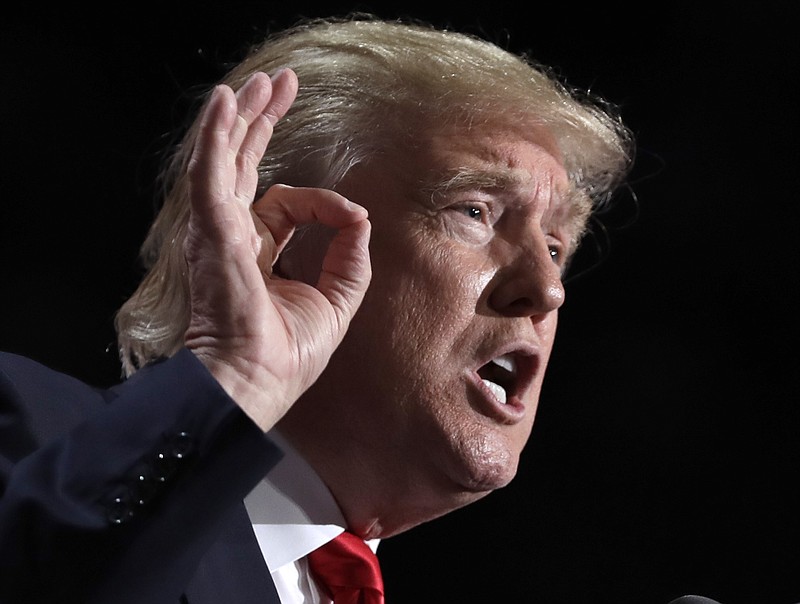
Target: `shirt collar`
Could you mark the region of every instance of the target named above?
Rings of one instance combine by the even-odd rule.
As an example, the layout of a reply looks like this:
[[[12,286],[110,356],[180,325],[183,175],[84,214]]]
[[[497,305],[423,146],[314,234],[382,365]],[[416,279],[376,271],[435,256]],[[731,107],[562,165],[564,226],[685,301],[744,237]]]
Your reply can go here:
[[[330,491],[313,469],[276,429],[267,434],[284,452],[284,456],[247,496],[244,502],[265,560],[271,572],[284,565],[296,561],[334,538],[345,530],[346,522]],[[376,552],[379,539],[366,542]]]

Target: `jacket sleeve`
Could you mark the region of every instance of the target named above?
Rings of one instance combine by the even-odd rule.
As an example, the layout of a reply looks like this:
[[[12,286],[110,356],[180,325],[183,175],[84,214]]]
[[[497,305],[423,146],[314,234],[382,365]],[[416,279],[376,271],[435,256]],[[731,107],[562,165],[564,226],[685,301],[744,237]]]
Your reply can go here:
[[[216,536],[218,525],[280,458],[281,452],[237,406],[190,351],[183,349],[171,358],[148,366],[114,389],[99,391],[20,357],[4,354],[0,366],[0,602],[177,602],[198,561]]]

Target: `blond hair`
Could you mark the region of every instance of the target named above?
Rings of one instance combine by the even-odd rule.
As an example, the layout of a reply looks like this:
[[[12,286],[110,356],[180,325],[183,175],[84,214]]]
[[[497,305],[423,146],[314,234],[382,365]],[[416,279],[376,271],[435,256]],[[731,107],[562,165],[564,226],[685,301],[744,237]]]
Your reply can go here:
[[[477,123],[517,129],[543,124],[555,138],[572,184],[596,205],[604,203],[623,179],[631,162],[632,144],[630,134],[608,104],[568,88],[542,66],[477,37],[416,23],[390,22],[368,17],[309,21],[268,37],[223,79],[235,90],[255,71],[273,73],[287,66],[297,73],[300,86],[295,104],[277,126],[259,169],[259,193],[276,183],[334,188],[349,170],[390,146],[410,144],[422,125],[462,123],[466,129]],[[172,355],[181,346],[190,315],[183,244],[188,216],[186,167],[195,135],[195,127],[190,128],[165,171],[166,192],[163,205],[142,247],[141,256],[147,272],[141,284],[117,314],[116,321],[123,371],[128,374],[155,358]]]

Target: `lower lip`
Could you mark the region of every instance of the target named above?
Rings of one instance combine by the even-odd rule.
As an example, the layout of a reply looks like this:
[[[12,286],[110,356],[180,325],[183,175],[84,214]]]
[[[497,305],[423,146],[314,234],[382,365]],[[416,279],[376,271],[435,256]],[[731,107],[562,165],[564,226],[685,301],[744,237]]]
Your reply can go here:
[[[479,409],[480,413],[500,423],[507,424],[514,424],[522,421],[525,415],[525,407],[518,396],[513,396],[508,399],[506,403],[503,403],[496,398],[494,394],[483,382],[479,375],[475,372],[468,373],[468,380],[470,384],[476,392]]]

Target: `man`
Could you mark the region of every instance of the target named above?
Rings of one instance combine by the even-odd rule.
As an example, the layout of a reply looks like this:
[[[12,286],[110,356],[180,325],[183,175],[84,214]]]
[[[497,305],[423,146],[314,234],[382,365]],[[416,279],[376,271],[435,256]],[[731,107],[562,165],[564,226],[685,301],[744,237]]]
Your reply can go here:
[[[593,209],[607,200],[627,172],[631,152],[628,131],[601,104],[573,94],[541,69],[484,41],[430,28],[365,19],[310,22],[268,39],[215,88],[170,166],[167,197],[142,250],[150,271],[118,315],[119,343],[127,381],[102,393],[21,358],[5,355],[0,366],[3,501],[0,505],[1,595],[23,601],[134,602],[331,602],[308,555],[346,530],[372,544],[477,500],[511,481],[530,432],[564,294],[561,280]]]

